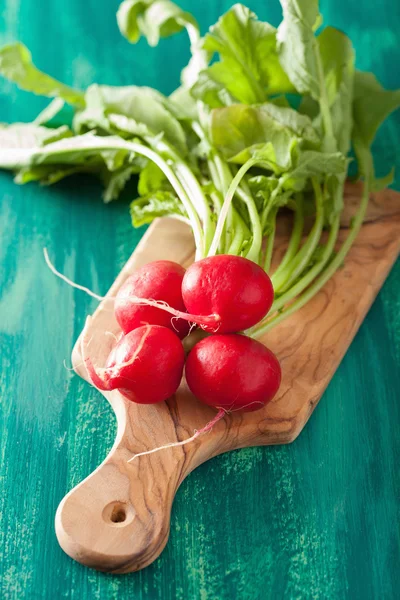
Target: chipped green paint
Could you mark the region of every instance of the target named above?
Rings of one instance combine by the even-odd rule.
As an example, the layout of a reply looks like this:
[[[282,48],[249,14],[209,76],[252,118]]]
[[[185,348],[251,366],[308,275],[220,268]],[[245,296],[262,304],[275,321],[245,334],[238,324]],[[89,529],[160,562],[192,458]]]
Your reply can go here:
[[[142,572],[120,577],[95,573],[73,562],[59,549],[53,530],[54,512],[63,495],[96,467],[111,447],[116,428],[111,409],[98,393],[64,368],[73,344],[95,302],[62,284],[45,269],[41,249],[47,246],[58,267],[73,278],[105,292],[139,240],[141,232],[132,231],[124,201],[103,207],[96,182],[83,177],[49,189],[35,186],[15,187],[9,174],[0,174],[0,201],[0,598],[4,600],[125,600],[290,600],[294,599],[349,600],[395,600],[400,590],[399,510],[400,406],[398,400],[400,385],[400,263],[395,267],[306,429],[292,446],[238,450],[201,466],[182,485],[173,508],[170,542],[159,560]],[[119,35],[114,21],[118,0],[59,1],[35,0],[4,0],[0,14],[0,43],[18,38],[30,47],[37,65],[73,86],[85,86],[93,81],[115,84],[148,84],[170,93],[187,56],[187,42],[184,34],[162,42],[158,48],[149,50],[143,41],[133,48]],[[359,67],[373,69],[388,87],[400,86],[398,38],[400,15],[395,0],[364,0],[322,0],[324,20],[349,32],[357,48]],[[1,81],[0,121],[30,120],[46,103]],[[396,162],[400,174],[400,115],[386,123],[375,146],[380,173]],[[187,1],[180,3],[194,12],[205,29],[232,3],[226,0]],[[262,17],[278,23],[280,10],[277,0],[265,2],[253,0],[248,4]]]

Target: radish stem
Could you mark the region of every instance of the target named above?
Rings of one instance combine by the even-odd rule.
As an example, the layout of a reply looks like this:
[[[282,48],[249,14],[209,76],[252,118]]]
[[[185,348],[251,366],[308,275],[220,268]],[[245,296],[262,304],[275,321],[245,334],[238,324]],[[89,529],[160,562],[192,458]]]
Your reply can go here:
[[[227,192],[218,220],[216,229],[212,243],[209,251],[208,256],[212,256],[216,254],[220,241],[232,200],[237,188],[239,185],[241,180],[247,171],[258,162],[257,159],[249,159],[238,171],[232,181]]]
[[[333,275],[343,262],[361,228],[366,212],[368,206],[370,186],[368,176],[364,183],[364,187],[362,197],[359,208],[353,223],[353,226],[345,241],[336,255],[331,261],[319,277],[310,285],[306,291],[279,313],[271,318],[262,322],[256,327],[248,332],[253,337],[258,337],[262,335],[306,304],[325,284]],[[331,234],[332,240],[336,239],[335,234],[337,234],[339,227],[339,215],[331,229]],[[292,297],[296,297],[297,290],[292,292]],[[328,242],[329,247],[334,244]],[[273,309],[277,310],[276,305]]]
[[[285,254],[278,267],[271,278],[275,289],[276,285],[276,280],[279,275],[291,261],[295,256],[300,244],[304,225],[304,218],[303,199],[302,194],[298,194],[296,198],[293,227],[289,243]]]
[[[312,229],[305,243],[294,258],[290,262],[273,280],[275,292],[286,291],[290,286],[301,274],[309,262],[319,242],[322,232],[324,218],[323,199],[320,185],[315,178],[312,181],[314,189],[316,201],[316,218]]]
[[[264,270],[268,273],[270,269],[271,265],[272,257],[274,246],[275,235],[276,229],[276,220],[278,209],[273,209],[273,213],[271,221],[272,221],[271,228],[272,228],[270,232],[267,240],[265,256],[264,261]]]

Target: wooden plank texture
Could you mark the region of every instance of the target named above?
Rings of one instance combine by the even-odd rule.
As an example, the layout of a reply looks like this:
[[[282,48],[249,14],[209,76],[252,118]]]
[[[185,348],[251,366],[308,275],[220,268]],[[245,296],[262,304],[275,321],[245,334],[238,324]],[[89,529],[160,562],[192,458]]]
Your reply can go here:
[[[101,395],[64,368],[74,342],[96,302],[62,285],[44,268],[41,247],[47,246],[60,270],[100,292],[107,291],[144,232],[132,230],[124,201],[103,207],[98,184],[83,176],[49,189],[35,186],[16,187],[8,174],[0,173],[0,490],[0,597],[6,600],[33,599],[226,600],[327,599],[396,599],[400,588],[400,536],[399,532],[400,384],[400,264],[395,266],[307,427],[293,445],[241,450],[225,454],[199,467],[180,487],[172,512],[170,541],[159,560],[143,571],[119,578],[91,571],[69,559],[58,546],[53,525],[54,512],[65,493],[96,468],[110,450],[115,437],[115,418]],[[155,50],[142,43],[132,48],[120,36],[114,22],[117,0],[41,0],[40,5],[32,0],[4,0],[0,12],[0,43],[20,39],[30,47],[38,66],[70,84],[83,87],[94,81],[112,84],[147,84],[169,93],[178,83],[178,72],[188,56],[185,36],[165,41]],[[399,87],[398,52],[399,9],[395,0],[382,0],[378,7],[372,0],[322,1],[324,21],[344,29],[355,43],[358,67],[373,70],[387,87]],[[0,81],[0,121],[31,120],[46,102]],[[395,163],[400,174],[400,116],[394,115],[381,131],[374,149],[380,174]],[[187,0],[179,3],[194,12],[204,28],[215,20],[231,2],[206,0],[200,4]],[[248,4],[263,18],[279,23],[279,3],[254,0]]]

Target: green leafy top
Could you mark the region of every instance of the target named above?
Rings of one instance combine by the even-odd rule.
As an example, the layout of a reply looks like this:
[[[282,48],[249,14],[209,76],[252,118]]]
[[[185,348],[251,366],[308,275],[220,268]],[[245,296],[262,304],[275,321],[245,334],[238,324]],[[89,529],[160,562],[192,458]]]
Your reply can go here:
[[[316,293],[342,263],[361,226],[367,206],[369,193],[391,182],[393,171],[379,180],[375,179],[371,146],[381,122],[400,105],[400,91],[385,91],[372,74],[355,71],[355,52],[347,35],[331,26],[323,28],[317,0],[281,0],[284,18],[278,29],[258,19],[251,9],[235,3],[202,38],[195,18],[169,0],[123,0],[116,17],[121,31],[130,42],[137,42],[143,35],[151,45],[184,29],[190,38],[191,59],[181,74],[181,86],[168,98],[152,88],[134,86],[116,87],[93,84],[84,92],[76,91],[38,70],[32,63],[29,51],[19,43],[0,49],[0,73],[23,88],[55,99],[31,124],[2,125],[0,129],[0,166],[14,171],[16,182],[38,181],[49,185],[73,173],[88,172],[97,175],[105,186],[104,201],[115,199],[133,174],[139,174],[138,197],[131,204],[132,223],[137,227],[168,214],[185,221],[192,227],[198,258],[219,252],[243,255],[270,270],[277,218],[283,207],[293,212],[293,228],[286,252],[272,276],[276,296],[270,316],[251,333],[259,335],[305,304]],[[351,145],[355,152],[360,177],[366,182],[363,197],[345,242],[337,245]],[[59,121],[64,102],[72,105],[74,112],[72,130],[65,126],[56,128],[47,127],[56,114]],[[304,226],[305,218],[311,221],[309,229]]]

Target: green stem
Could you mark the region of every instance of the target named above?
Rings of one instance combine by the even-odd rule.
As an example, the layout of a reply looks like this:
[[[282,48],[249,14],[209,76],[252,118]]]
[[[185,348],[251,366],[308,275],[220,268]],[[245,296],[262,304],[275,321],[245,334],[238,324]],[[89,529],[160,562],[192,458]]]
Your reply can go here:
[[[221,210],[222,206],[222,200],[218,191],[210,192],[210,196],[212,200],[213,204],[215,208],[215,214],[218,216]]]
[[[345,241],[336,255],[331,261],[316,281],[300,296],[291,304],[279,313],[266,322],[262,323],[251,332],[252,337],[259,337],[299,309],[312,299],[331,277],[342,264],[353,243],[359,232],[365,216],[369,199],[369,191],[370,185],[369,178],[369,174],[367,174],[362,197],[360,205],[355,218],[353,222],[353,226]],[[339,216],[336,220],[339,221]]]
[[[245,223],[238,213],[233,205],[231,205],[229,223],[226,223],[225,228],[225,235],[221,237],[221,242],[218,249],[219,253],[223,253],[225,251],[229,254],[233,254],[234,248],[242,249],[243,241],[250,233]],[[227,191],[232,180],[232,176],[229,168],[220,157],[214,156],[214,160],[209,159],[207,162],[211,177],[216,188],[222,193],[223,190]],[[240,224],[242,240],[240,246],[238,243],[238,236],[236,236],[236,227],[238,223]],[[227,226],[231,227],[231,232],[234,231],[233,238],[227,235]],[[222,201],[218,207],[217,214],[220,214],[222,206]]]
[[[204,240],[202,226],[198,214],[194,208],[191,200],[178,177],[172,169],[162,157],[151,149],[136,143],[130,142],[124,142],[132,151],[142,155],[153,161],[164,173],[167,178],[176,192],[179,198],[182,202],[189,217],[192,227],[195,240],[196,250],[196,257],[200,256],[204,254]]]
[[[245,234],[242,220],[240,216],[236,213],[234,220],[234,235],[231,244],[227,250],[227,254],[235,255],[239,255],[241,251],[243,244]]]
[[[276,188],[272,191],[271,195],[263,210],[261,218],[261,222],[262,230],[264,231],[270,211],[273,206],[276,199],[280,192],[281,192],[283,184],[283,180],[281,179],[278,184]]]
[[[185,162],[171,146],[164,141],[158,141],[156,147],[159,152],[165,153],[174,160],[172,167],[178,176],[187,194],[191,199],[199,215],[202,220],[204,232],[204,243],[202,253],[205,257],[214,236],[215,228],[209,204],[197,179],[189,167]]]
[[[208,159],[207,162],[208,169],[213,183],[215,187],[218,192],[223,193],[220,179],[218,171],[214,163],[211,159]]]
[[[219,191],[215,191],[210,193],[210,197],[213,203],[214,207],[214,211],[217,216],[219,215],[222,208],[222,199]],[[222,239],[218,249],[219,253],[223,254],[225,249],[225,246]]]
[[[301,241],[304,224],[304,207],[302,194],[298,194],[296,200],[296,204],[293,227],[288,247],[282,260],[271,278],[274,288],[276,279],[291,261],[297,253]]]
[[[267,242],[264,263],[264,270],[268,273],[270,269],[272,259],[274,244],[276,228],[276,220],[278,209],[274,207],[272,217],[272,229],[269,235]]]
[[[228,166],[218,153],[214,151],[213,154],[213,159],[215,167],[218,173],[222,193],[225,198],[232,180],[232,175]],[[225,247],[229,247],[232,242],[234,235],[233,230],[235,218],[234,215],[234,209],[232,205],[230,205],[224,228]]]
[[[203,229],[199,217],[198,213],[194,208],[188,192],[188,188],[186,182],[181,181],[177,174],[156,152],[151,152],[143,151],[141,147],[137,147],[134,151],[145,156],[157,164],[166,176],[182,202],[187,212],[192,225],[196,248],[196,260],[206,255]],[[139,146],[135,144],[129,144],[132,146]]]
[[[243,177],[247,171],[259,161],[256,159],[251,158],[239,169],[232,181],[227,192],[217,224],[213,240],[209,251],[208,256],[212,256],[216,254],[217,249],[220,243],[221,238],[232,201],[234,195]]]
[[[323,199],[320,185],[314,177],[312,181],[315,193],[316,205],[316,218],[312,229],[306,241],[296,255],[274,280],[275,292],[286,291],[290,286],[302,273],[308,264],[314,252],[318,245],[322,233],[324,218],[324,214]]]
[[[260,256],[262,245],[262,240],[263,238],[261,225],[256,205],[252,196],[246,192],[240,185],[236,190],[236,192],[239,197],[246,205],[249,215],[252,232],[252,243],[246,255],[246,257],[254,262],[258,263]]]
[[[202,219],[204,232],[204,239],[203,256],[206,256],[212,241],[215,231],[215,226],[212,217],[212,212],[205,196],[196,178],[188,166],[184,163],[176,163],[176,170],[188,195],[197,200],[196,205],[198,211],[200,208],[200,201],[201,203],[201,212],[200,214]]]
[[[229,168],[227,164],[223,160],[218,153],[214,152],[213,155],[213,162],[218,174],[221,187],[221,191],[224,196],[226,195],[232,180],[232,176]]]
[[[309,285],[314,281],[331,257],[338,235],[340,223],[340,213],[335,218],[335,219],[330,229],[328,239],[321,257],[307,273],[283,294],[276,298],[271,309],[275,311],[279,310],[304,290]]]

